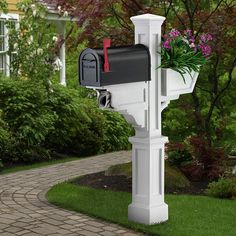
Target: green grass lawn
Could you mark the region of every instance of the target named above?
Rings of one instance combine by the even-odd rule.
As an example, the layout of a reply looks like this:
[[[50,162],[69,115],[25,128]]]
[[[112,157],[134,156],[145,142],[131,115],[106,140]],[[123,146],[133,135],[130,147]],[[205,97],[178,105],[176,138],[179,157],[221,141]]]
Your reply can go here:
[[[17,166],[9,167],[6,168],[1,171],[0,170],[0,175],[5,174],[13,173],[19,171],[28,170],[32,169],[39,168],[56,164],[64,163],[67,162],[76,160],[80,159],[77,157],[71,157],[67,158],[59,159],[55,160],[51,160],[43,162],[31,164],[25,165],[21,165]]]
[[[166,195],[166,201],[169,206],[169,221],[165,223],[150,226],[138,224],[128,221],[127,216],[127,209],[128,205],[131,201],[131,196],[129,193],[121,192],[115,192],[104,190],[97,190],[90,188],[75,185],[71,183],[62,183],[55,186],[47,193],[47,197],[50,202],[63,208],[80,212],[99,218],[104,219],[131,228],[135,230],[144,232],[150,235],[173,236],[220,236],[224,235],[231,236],[236,236],[236,201],[232,200],[226,200],[218,199],[202,196],[176,195]]]

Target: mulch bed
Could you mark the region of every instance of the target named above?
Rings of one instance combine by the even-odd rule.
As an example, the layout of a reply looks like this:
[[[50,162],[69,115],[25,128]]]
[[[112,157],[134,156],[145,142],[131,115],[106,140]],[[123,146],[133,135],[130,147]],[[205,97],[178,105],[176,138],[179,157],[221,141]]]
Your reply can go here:
[[[100,173],[91,174],[83,176],[82,177],[72,181],[73,183],[78,185],[91,187],[97,189],[128,192],[131,193],[132,191],[132,179],[122,175],[112,176],[107,176],[106,177],[105,172],[98,172]],[[207,187],[208,183],[209,182],[192,182],[190,187],[180,188],[167,188],[165,189],[165,193],[172,194],[183,194],[200,195],[204,195],[204,192]]]

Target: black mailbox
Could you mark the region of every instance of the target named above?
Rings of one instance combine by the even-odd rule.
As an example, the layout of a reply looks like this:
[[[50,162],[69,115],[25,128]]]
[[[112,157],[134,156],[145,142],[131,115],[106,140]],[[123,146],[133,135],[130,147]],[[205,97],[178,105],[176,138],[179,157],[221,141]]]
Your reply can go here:
[[[149,50],[146,46],[141,44],[136,45],[119,47],[108,48],[106,56],[103,49],[92,49],[88,48],[83,51],[80,55],[79,60],[79,74],[80,84],[83,86],[99,87],[109,85],[144,81],[148,81],[151,79],[150,72],[150,55]],[[106,63],[106,57],[108,57],[109,68],[107,72],[105,68],[104,63]]]

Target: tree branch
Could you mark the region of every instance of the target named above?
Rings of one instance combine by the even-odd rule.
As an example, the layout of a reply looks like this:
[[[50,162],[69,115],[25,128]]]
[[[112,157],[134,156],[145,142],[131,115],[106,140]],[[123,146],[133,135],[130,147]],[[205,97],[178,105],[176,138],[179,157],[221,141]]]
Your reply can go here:
[[[231,83],[233,78],[232,75],[234,68],[235,70],[236,64],[236,57],[235,57],[232,64],[230,69],[229,71],[228,80],[225,85],[217,95],[212,102],[210,107],[209,110],[206,120],[206,124],[208,124],[209,123],[215,107],[218,100],[225,92],[229,87]]]
[[[213,14],[217,11],[221,4],[224,0],[220,0],[215,8],[208,16],[202,23],[197,31],[196,36],[200,33],[203,27],[207,21],[211,18]]]
[[[129,26],[123,19],[120,15],[118,15],[116,11],[112,5],[111,9],[113,13],[116,18],[117,21],[120,25],[121,26],[129,31],[132,31],[131,27],[129,27]]]
[[[176,11],[174,6],[172,4],[171,7],[174,13],[178,19],[185,29],[186,29],[186,26],[183,20],[178,14]]]
[[[203,88],[197,85],[196,84],[196,88],[200,89],[201,90],[210,94],[211,94],[211,91]]]

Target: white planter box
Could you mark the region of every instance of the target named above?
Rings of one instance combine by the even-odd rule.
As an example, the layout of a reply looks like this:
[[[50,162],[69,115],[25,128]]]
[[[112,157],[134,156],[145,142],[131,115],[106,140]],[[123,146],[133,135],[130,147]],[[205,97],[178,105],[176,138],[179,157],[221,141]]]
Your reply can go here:
[[[181,75],[177,72],[173,70],[168,68],[169,69],[162,69],[161,88],[162,92],[162,96],[177,96],[183,94],[192,93],[193,90],[195,86],[199,73],[197,72],[191,72],[191,76],[187,73],[184,74],[185,82],[184,81]]]

